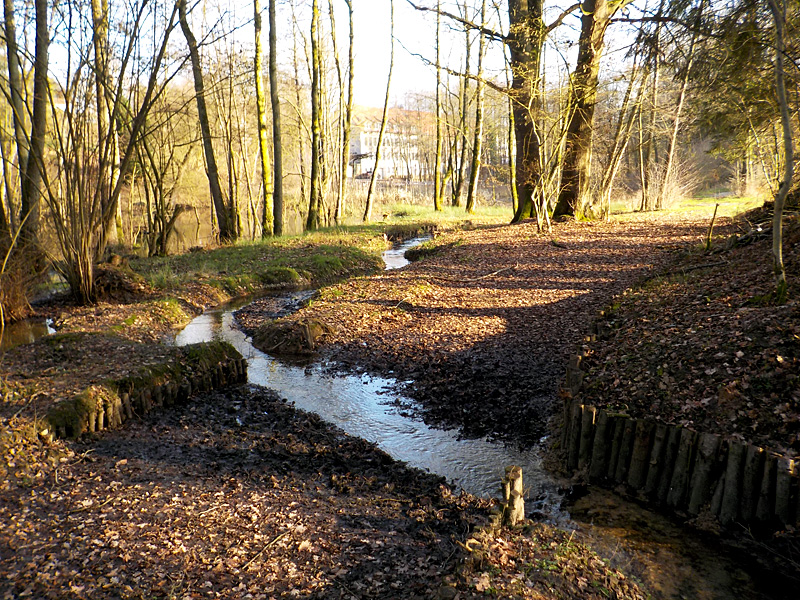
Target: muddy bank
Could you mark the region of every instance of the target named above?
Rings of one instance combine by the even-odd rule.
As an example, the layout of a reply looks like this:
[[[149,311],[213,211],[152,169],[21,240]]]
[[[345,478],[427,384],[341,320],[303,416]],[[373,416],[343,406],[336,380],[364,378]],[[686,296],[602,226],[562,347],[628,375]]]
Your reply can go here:
[[[552,598],[602,598],[609,589],[617,598],[644,598],[638,587],[566,535],[539,524],[526,534],[498,530],[464,546],[473,530],[487,522],[489,503],[470,496],[454,496],[440,478],[404,467],[365,441],[347,435],[313,415],[294,410],[267,391],[242,387],[207,395],[187,408],[173,409],[66,447],[56,469],[36,486],[14,486],[0,500],[0,596],[99,598],[179,597],[184,598],[483,598],[490,587],[505,597]]]

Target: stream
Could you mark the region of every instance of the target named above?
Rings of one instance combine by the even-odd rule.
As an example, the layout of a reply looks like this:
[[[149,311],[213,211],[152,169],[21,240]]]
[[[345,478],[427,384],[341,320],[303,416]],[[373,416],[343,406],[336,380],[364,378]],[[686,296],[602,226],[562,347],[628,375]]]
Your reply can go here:
[[[524,451],[483,439],[461,439],[456,432],[432,429],[419,421],[400,414],[395,407],[394,380],[364,375],[331,375],[325,364],[290,365],[253,348],[248,337],[236,327],[235,310],[250,300],[207,312],[193,320],[175,339],[178,345],[218,339],[230,342],[248,359],[248,382],[273,389],[300,409],[314,412],[348,433],[372,441],[394,458],[446,478],[457,488],[482,497],[500,496],[499,483],[506,465],[516,464],[522,466],[527,494],[526,514],[583,534],[600,555],[613,566],[641,581],[654,598],[720,599],[737,598],[760,599],[797,597],[783,588],[780,582],[759,574],[752,563],[729,555],[716,537],[694,534],[678,523],[607,491],[592,488],[565,510],[555,482],[543,468],[539,448]],[[427,238],[406,241],[383,254],[387,269],[400,268],[409,263],[402,254]],[[279,294],[272,298],[279,314],[282,307],[295,310],[314,293],[305,291]]]

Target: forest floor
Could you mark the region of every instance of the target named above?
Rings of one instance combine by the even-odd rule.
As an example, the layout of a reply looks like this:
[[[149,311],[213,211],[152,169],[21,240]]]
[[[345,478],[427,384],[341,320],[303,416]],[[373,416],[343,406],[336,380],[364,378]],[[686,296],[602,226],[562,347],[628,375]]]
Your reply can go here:
[[[542,524],[488,532],[470,543],[469,536],[489,520],[489,502],[465,495],[455,496],[440,479],[403,467],[372,446],[285,404],[267,391],[240,388],[209,394],[187,409],[172,409],[77,442],[44,442],[24,436],[20,422],[34,418],[30,392],[40,385],[66,393],[103,372],[164,353],[159,341],[196,308],[220,301],[213,288],[187,285],[176,304],[142,287],[140,297],[90,308],[52,305],[47,309],[63,332],[105,332],[86,336],[87,356],[96,342],[98,361],[77,361],[69,385],[56,383],[66,375],[45,360],[35,362],[37,344],[9,352],[0,362],[4,383],[2,465],[6,475],[0,493],[0,597],[249,598],[292,597],[343,598],[468,598],[489,596],[529,598],[641,598],[646,593],[570,535]],[[673,386],[679,408],[699,394],[721,398],[717,367],[753,376],[765,360],[788,367],[768,381],[792,386],[797,335],[786,315],[796,315],[795,304],[773,305],[768,296],[769,256],[765,242],[708,256],[701,249],[708,218],[625,215],[609,223],[560,223],[551,235],[538,234],[533,223],[442,233],[423,252],[428,256],[404,269],[327,286],[310,306],[283,320],[318,319],[332,326],[321,352],[341,369],[366,371],[412,382],[402,390],[415,403],[404,407],[436,425],[458,427],[465,436],[482,435],[528,444],[547,434],[568,356],[583,351],[588,355],[587,394],[613,389],[615,403],[624,389],[632,399],[648,368],[627,367],[638,350],[626,350],[623,343],[648,339],[629,328],[667,318],[657,285],[637,286],[648,276],[660,272],[663,284],[693,286],[682,294],[690,299],[727,297],[696,287],[709,281],[712,289],[740,289],[759,312],[746,312],[746,322],[712,318],[690,302],[672,317],[719,325],[709,340],[750,338],[763,345],[761,355],[739,345],[730,358],[679,346],[658,359],[701,369],[693,385]],[[767,442],[792,450],[796,399],[783,411],[778,394],[770,409],[789,425]],[[269,323],[257,303],[237,314],[243,328],[253,332]],[[712,281],[700,264],[724,262],[737,268]],[[590,333],[599,310],[615,319],[594,342]],[[657,415],[671,423],[688,416],[662,400]],[[109,349],[109,337],[136,341],[139,354]],[[797,240],[790,228],[787,252],[791,280],[796,274]],[[721,239],[748,225],[727,220],[716,227]],[[745,435],[725,413],[717,413],[724,433]],[[761,270],[760,254],[766,254],[762,286],[746,291]],[[668,383],[652,365],[649,387]],[[706,402],[705,410],[725,411],[728,402]],[[732,387],[761,393],[760,382]],[[747,415],[754,421],[768,416],[766,409]],[[638,313],[623,319],[628,300]],[[691,265],[680,278],[672,277],[681,264]],[[655,345],[642,360],[657,360]]]

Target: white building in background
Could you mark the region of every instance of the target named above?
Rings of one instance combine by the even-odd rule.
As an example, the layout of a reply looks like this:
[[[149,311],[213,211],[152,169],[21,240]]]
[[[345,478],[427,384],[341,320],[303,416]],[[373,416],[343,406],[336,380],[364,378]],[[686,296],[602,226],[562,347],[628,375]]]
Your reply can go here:
[[[420,145],[423,140],[423,127],[429,116],[425,113],[394,108],[389,110],[386,129],[384,133],[379,164],[375,165],[375,158],[382,117],[382,109],[355,107],[351,129],[350,154],[350,175],[355,178],[369,178],[374,169],[378,179],[390,179],[417,180],[423,176],[423,170]]]

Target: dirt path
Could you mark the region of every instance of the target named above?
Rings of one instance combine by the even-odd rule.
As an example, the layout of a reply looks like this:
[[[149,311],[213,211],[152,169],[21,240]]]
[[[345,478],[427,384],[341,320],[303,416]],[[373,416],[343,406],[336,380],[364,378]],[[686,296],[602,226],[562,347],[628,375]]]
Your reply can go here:
[[[292,318],[316,318],[335,327],[322,354],[346,369],[360,369],[412,381],[405,393],[418,402],[427,423],[460,428],[468,436],[486,435],[531,444],[544,435],[569,353],[576,352],[596,313],[615,296],[667,261],[676,248],[699,242],[705,225],[698,220],[661,218],[657,221],[634,215],[613,223],[559,223],[551,236],[537,234],[534,223],[447,233],[435,240],[441,251],[401,270],[349,281],[324,290],[321,298]],[[252,332],[266,321],[256,308],[237,315],[244,327]]]

